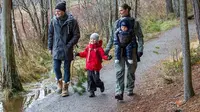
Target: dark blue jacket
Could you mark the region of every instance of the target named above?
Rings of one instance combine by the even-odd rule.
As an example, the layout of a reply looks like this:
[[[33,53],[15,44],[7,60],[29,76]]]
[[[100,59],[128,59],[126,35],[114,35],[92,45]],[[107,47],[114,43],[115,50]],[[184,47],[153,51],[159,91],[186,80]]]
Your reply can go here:
[[[72,60],[73,58],[73,47],[78,41],[80,37],[80,33],[78,24],[76,20],[70,15],[69,14],[67,15],[66,13],[66,20],[62,21],[54,16],[49,26],[48,37],[48,49],[51,50],[52,50],[53,55],[53,59],[68,60]]]

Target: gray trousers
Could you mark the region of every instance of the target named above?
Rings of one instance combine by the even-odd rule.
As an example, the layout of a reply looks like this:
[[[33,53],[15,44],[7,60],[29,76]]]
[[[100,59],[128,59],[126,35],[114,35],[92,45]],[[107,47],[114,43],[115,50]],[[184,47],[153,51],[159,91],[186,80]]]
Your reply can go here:
[[[133,48],[133,64],[129,64],[126,57],[122,55],[119,63],[115,63],[116,80],[116,85],[115,94],[122,94],[124,93],[125,81],[125,72],[127,66],[126,79],[127,79],[126,86],[126,91],[129,92],[133,92],[135,80],[135,73],[137,66],[137,49],[135,48]],[[122,52],[123,54],[123,49]],[[125,65],[126,63],[126,67]]]

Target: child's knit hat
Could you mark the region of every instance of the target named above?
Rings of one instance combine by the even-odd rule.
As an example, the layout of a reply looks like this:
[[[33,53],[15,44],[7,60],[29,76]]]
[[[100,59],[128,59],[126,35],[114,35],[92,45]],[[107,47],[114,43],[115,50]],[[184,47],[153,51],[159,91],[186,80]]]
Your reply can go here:
[[[124,19],[122,19],[121,22],[120,26],[125,26],[129,28],[129,25],[128,20]]]
[[[99,34],[98,33],[94,33],[90,35],[90,39],[95,39],[97,42],[99,39]]]

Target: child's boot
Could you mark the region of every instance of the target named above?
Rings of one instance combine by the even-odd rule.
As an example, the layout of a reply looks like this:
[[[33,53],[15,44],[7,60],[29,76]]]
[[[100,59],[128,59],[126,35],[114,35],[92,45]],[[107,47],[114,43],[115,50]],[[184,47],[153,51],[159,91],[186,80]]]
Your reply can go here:
[[[115,95],[115,99],[119,100],[123,100],[123,94],[124,93]]]
[[[102,86],[100,87],[100,91],[103,92],[104,92],[105,89],[104,84],[102,81]]]
[[[94,91],[90,91],[89,97],[95,97],[95,95]]]
[[[69,83],[63,83],[63,87],[61,96],[63,97],[68,96],[69,96],[68,89]]]
[[[57,82],[57,88],[56,92],[60,94],[61,94],[62,90],[62,88],[63,84],[62,79],[59,79]]]

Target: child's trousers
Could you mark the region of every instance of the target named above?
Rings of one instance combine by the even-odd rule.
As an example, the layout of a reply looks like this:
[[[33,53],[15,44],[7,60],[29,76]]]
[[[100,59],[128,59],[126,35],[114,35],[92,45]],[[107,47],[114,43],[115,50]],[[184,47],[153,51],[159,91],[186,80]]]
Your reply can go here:
[[[100,88],[104,85],[100,78],[100,73],[96,71],[92,71],[88,70],[87,72],[88,76],[87,79],[88,77],[88,90],[89,92],[96,91],[96,88],[99,87]]]

